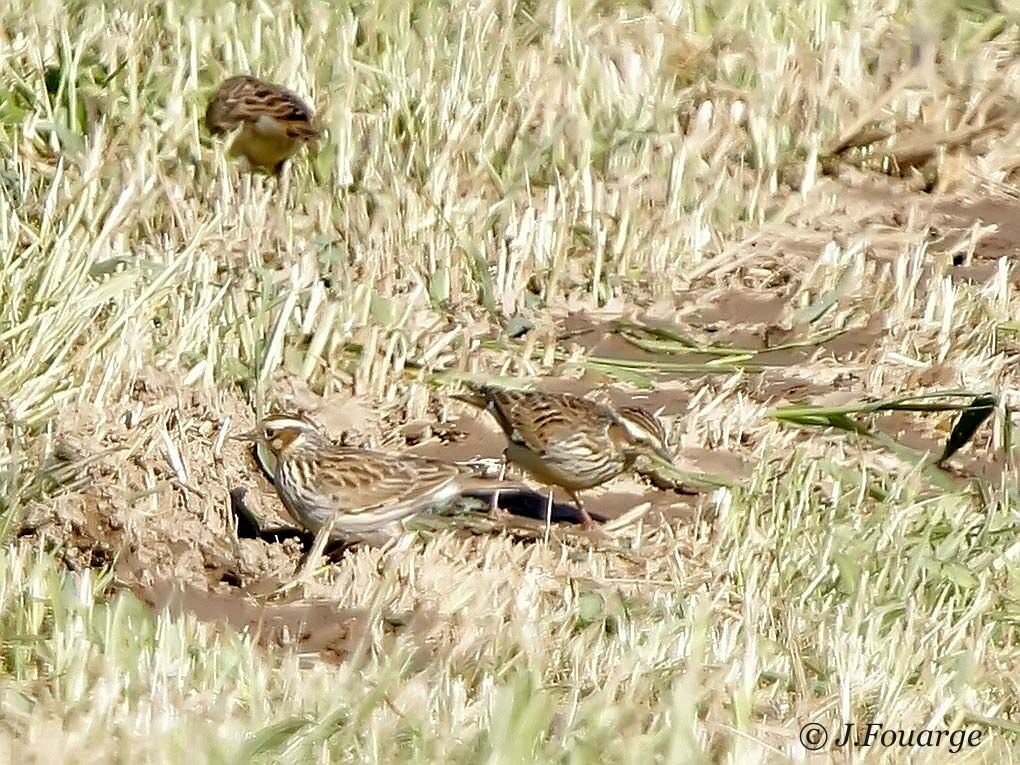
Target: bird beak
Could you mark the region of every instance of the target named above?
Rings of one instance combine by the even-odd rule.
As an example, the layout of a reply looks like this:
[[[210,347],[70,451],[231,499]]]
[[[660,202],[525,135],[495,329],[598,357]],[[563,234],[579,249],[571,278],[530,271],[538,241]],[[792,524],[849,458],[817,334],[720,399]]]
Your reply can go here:
[[[234,440],[252,442],[258,441],[258,433],[255,429],[250,431],[229,436],[230,440]]]
[[[674,464],[673,459],[673,455],[665,448],[656,446],[653,450],[656,455],[661,459],[671,466],[675,465]]]

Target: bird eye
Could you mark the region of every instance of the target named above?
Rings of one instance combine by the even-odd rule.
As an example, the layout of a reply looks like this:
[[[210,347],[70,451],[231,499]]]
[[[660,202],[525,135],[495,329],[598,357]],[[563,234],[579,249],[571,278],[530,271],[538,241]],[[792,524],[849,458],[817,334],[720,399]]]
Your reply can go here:
[[[266,438],[270,440],[274,439],[276,435],[275,429],[271,427],[265,427],[264,431]]]

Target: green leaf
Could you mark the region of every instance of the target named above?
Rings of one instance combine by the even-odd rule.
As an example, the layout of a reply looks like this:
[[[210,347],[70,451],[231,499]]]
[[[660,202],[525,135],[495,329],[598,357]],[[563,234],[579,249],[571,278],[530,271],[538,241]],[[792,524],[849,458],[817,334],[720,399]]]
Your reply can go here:
[[[433,274],[429,284],[430,297],[433,303],[441,305],[447,302],[450,296],[450,280],[449,269],[445,267],[440,267]]]
[[[0,88],[0,124],[13,125],[19,125],[23,120],[25,115],[29,113],[29,110],[19,105],[17,95],[12,91]]]
[[[489,314],[494,316],[498,313],[495,300],[493,285],[488,263],[479,249],[471,245],[467,245],[465,249],[468,256],[468,263],[474,280],[478,285],[481,293],[480,297],[483,305]]]
[[[582,594],[579,598],[578,607],[578,621],[583,625],[591,624],[601,618],[604,612],[604,600],[598,593],[592,592]]]
[[[373,293],[370,304],[370,313],[379,323],[385,326],[391,325],[393,321],[394,313],[391,300]]]
[[[285,745],[298,733],[309,726],[312,722],[306,717],[294,717],[267,726],[255,732],[246,740],[238,753],[237,762],[248,762],[258,755],[278,751]]]
[[[616,366],[594,363],[589,361],[584,364],[585,368],[599,372],[613,378],[618,381],[628,383],[636,387],[646,390],[653,389],[655,386],[652,378],[635,370]]]
[[[961,588],[967,590],[975,588],[978,584],[977,578],[963,565],[956,563],[945,563],[942,568],[942,576],[949,581]]]
[[[837,586],[841,593],[848,595],[852,595],[856,593],[858,585],[861,579],[861,566],[857,557],[848,553],[834,553],[833,560],[838,572],[838,580]]]

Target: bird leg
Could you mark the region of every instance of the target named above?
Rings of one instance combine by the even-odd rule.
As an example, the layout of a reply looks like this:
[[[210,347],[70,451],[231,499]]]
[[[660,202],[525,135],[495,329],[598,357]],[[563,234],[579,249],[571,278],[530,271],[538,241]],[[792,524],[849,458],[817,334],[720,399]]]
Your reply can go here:
[[[490,502],[489,515],[492,520],[502,522],[507,514],[499,506],[500,490],[496,489],[490,497]],[[508,463],[506,455],[504,454],[498,478],[501,482],[505,479]]]
[[[322,558],[323,553],[332,533],[334,524],[332,521],[319,529],[315,536],[311,547],[306,554],[300,569],[295,577],[279,588],[278,593],[287,592],[312,580]]]
[[[582,502],[578,493],[574,491],[569,491],[569,493],[576,506],[582,518],[582,528],[587,531],[591,530],[596,527],[594,521],[590,515],[584,507]]]
[[[278,185],[278,189],[281,199],[286,200],[288,196],[288,192],[290,187],[290,164],[287,160],[283,160],[276,165],[272,170],[273,176],[277,179]]]

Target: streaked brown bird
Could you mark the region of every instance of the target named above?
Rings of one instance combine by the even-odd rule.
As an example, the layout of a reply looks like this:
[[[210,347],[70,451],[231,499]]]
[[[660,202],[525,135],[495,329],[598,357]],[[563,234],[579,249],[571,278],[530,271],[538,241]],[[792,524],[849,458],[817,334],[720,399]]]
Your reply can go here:
[[[279,173],[285,162],[305,144],[320,135],[313,110],[295,93],[283,87],[245,75],[227,78],[211,98],[205,114],[205,123],[210,132],[215,135],[237,131],[229,151],[232,156],[244,155],[252,167],[267,169],[275,174]]]
[[[380,543],[395,536],[401,521],[430,508],[448,503],[466,494],[525,489],[521,484],[474,476],[458,465],[425,457],[336,445],[309,420],[299,415],[280,413],[265,417],[252,432],[235,437],[263,444],[275,458],[274,481],[276,492],[289,513],[306,529],[320,534],[325,528],[331,536],[350,542]]]
[[[672,457],[666,447],[666,434],[661,421],[640,407],[611,408],[580,396],[532,390],[512,390],[489,385],[468,384],[468,392],[455,397],[491,413],[508,439],[505,456],[543,483],[563,488],[571,497],[583,517],[586,529],[594,525],[578,493],[602,484],[635,466],[639,459],[653,454],[672,465]]]

